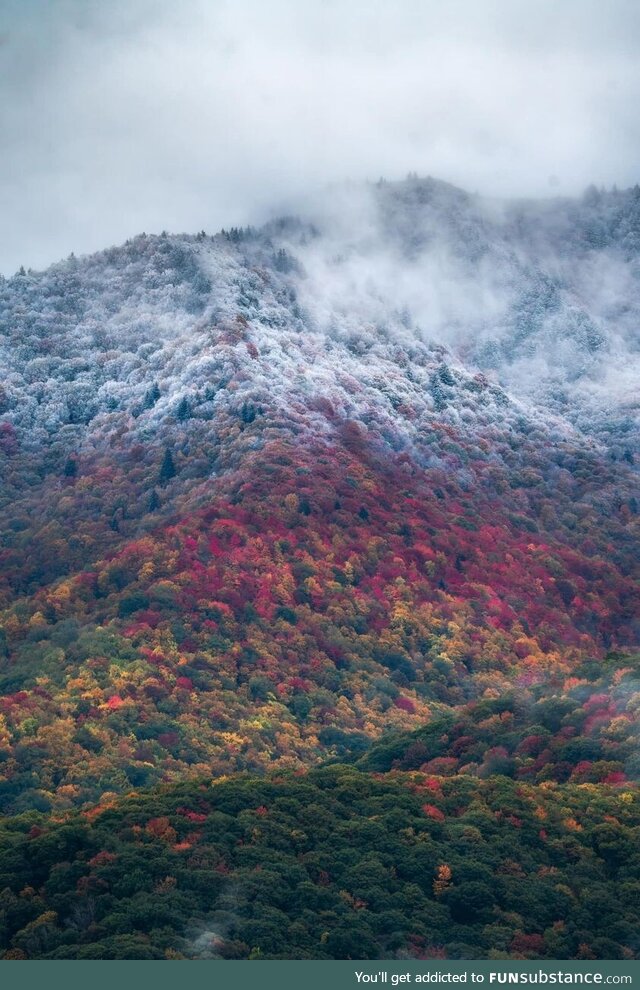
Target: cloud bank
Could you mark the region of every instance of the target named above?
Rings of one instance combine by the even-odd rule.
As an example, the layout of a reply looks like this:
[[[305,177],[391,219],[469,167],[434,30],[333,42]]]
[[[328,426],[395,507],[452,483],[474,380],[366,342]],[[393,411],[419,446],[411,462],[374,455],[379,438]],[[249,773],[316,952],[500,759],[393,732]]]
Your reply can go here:
[[[37,268],[71,252],[92,251],[142,231],[215,229],[264,219],[292,196],[299,197],[330,181],[404,177],[407,171],[431,174],[490,195],[546,195],[580,192],[588,183],[630,185],[638,180],[640,129],[636,108],[640,99],[640,8],[634,0],[564,0],[451,0],[447,3],[401,0],[396,3],[272,0],[184,0],[179,5],[163,0],[99,3],[95,0],[7,0],[0,15],[0,133],[3,139],[0,160],[0,271],[10,275],[20,264]]]

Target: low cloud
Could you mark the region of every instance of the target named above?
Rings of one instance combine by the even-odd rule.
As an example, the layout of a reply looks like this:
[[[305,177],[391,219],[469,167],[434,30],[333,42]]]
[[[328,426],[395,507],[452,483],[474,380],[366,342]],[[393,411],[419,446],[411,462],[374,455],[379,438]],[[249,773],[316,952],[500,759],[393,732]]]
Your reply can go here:
[[[302,195],[330,181],[403,177],[408,170],[437,176],[489,195],[542,195],[577,192],[590,182],[624,186],[636,182],[640,132],[636,110],[640,97],[640,9],[634,0],[568,0],[560,6],[550,0],[454,0],[446,4],[401,0],[397,4],[278,0],[271,3],[144,0],[103,4],[93,0],[8,0],[0,17],[0,62],[2,155],[0,161],[1,271],[10,274],[21,264],[39,268],[66,254],[91,251],[145,230],[197,230],[261,221],[291,194]]]

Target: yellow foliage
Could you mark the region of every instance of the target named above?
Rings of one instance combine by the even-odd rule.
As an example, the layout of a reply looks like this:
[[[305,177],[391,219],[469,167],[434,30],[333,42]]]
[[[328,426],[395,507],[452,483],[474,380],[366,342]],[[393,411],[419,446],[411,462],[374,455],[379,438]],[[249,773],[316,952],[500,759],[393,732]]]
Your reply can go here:
[[[569,817],[563,821],[564,826],[571,830],[578,831],[582,831],[582,826],[574,817]]]
[[[153,562],[147,561],[141,568],[138,573],[138,580],[142,582],[149,580],[152,576],[155,570],[155,566]]]
[[[452,870],[448,864],[441,864],[436,871],[436,877],[433,882],[433,887],[434,895],[437,897],[441,896],[450,885],[452,881]]]

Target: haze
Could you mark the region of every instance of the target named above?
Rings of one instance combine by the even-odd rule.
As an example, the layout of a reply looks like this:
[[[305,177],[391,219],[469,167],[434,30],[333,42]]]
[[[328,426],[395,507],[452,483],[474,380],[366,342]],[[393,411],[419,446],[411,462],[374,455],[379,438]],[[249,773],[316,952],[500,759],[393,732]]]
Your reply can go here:
[[[398,0],[394,3],[275,0],[185,0],[177,5],[166,0],[99,3],[95,0],[4,0],[0,12],[0,270],[9,276],[20,266],[41,268],[63,256],[96,250],[140,232],[188,231],[259,222],[328,182],[402,177],[409,171],[433,175],[492,196],[543,196],[579,193],[588,184],[627,186],[638,181],[640,154],[640,6],[633,0],[565,0],[561,5],[549,0]]]

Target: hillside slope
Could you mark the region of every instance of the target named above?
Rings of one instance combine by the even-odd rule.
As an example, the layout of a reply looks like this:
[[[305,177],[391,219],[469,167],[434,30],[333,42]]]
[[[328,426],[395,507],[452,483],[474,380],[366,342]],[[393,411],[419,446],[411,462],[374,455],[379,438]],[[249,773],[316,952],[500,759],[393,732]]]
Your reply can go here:
[[[640,193],[588,191],[580,201],[494,203],[430,179],[332,190],[293,218],[213,236],[147,236],[87,258],[71,258],[42,273],[20,273],[0,286],[0,810],[11,818],[4,841],[33,827],[55,836],[61,819],[117,805],[121,795],[145,789],[145,802],[229,773],[300,773],[325,761],[361,761],[348,776],[347,803],[380,772],[402,791],[406,772],[432,775],[438,792],[461,776],[483,792],[494,777],[542,790],[551,782],[584,808],[587,831],[617,817],[619,795],[625,793],[625,826],[634,829],[638,703],[633,655],[640,633],[637,474],[640,281]],[[578,954],[634,954],[638,947],[622,929],[609,943],[591,922],[551,950],[542,919],[533,916],[530,943],[496,935],[495,951]],[[437,937],[414,943],[450,953],[491,952],[491,937],[453,931],[461,919],[438,908]],[[342,941],[325,943],[308,933],[296,940],[238,937],[246,952],[352,954]],[[65,954],[68,938],[26,942],[11,921],[3,945],[10,951]],[[389,941],[375,922],[366,935],[369,955],[409,951],[405,937]],[[155,951],[185,951],[185,941],[149,939],[148,919],[135,928]],[[68,919],[76,908],[40,892],[37,907]],[[555,867],[534,842],[525,873]],[[7,887],[39,889],[40,879],[23,879],[22,866]],[[84,863],[94,840],[82,831],[77,852]],[[78,946],[100,941],[88,921]],[[596,811],[586,798],[598,792],[607,810]],[[510,912],[508,897],[494,910]]]

